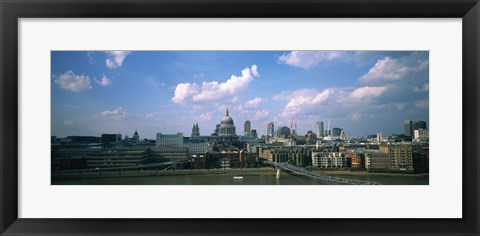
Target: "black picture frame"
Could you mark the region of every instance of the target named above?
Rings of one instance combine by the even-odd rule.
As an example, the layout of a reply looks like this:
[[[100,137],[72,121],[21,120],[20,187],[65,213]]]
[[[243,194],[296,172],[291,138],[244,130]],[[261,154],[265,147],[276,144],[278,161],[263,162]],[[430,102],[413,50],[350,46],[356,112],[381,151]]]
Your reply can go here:
[[[114,1],[74,0],[0,0],[1,31],[0,84],[0,174],[0,231],[1,235],[189,235],[329,235],[479,235],[479,147],[479,118],[480,16],[480,5],[478,0],[368,0],[364,1],[352,0],[213,0],[145,0],[141,1],[129,0]],[[32,219],[18,218],[18,132],[18,23],[18,18],[63,18],[82,17],[100,18],[147,17],[213,17],[217,18],[230,17],[286,18],[299,17],[303,18],[332,17],[340,18],[369,17],[405,18],[409,17],[430,18],[462,18],[462,52],[463,68],[462,82],[463,176],[463,218],[459,219]]]

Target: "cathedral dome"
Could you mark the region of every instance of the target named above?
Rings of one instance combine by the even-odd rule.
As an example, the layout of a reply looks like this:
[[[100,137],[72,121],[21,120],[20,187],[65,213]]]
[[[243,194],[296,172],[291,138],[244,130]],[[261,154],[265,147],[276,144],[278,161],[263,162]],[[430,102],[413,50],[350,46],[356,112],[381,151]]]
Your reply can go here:
[[[227,108],[225,116],[222,119],[220,125],[234,125],[233,119],[229,116],[229,113]]]
[[[236,135],[234,123],[233,119],[229,116],[229,113],[227,108],[226,111],[225,115],[222,119],[220,123],[220,124],[217,125],[216,133],[221,136],[224,135]]]

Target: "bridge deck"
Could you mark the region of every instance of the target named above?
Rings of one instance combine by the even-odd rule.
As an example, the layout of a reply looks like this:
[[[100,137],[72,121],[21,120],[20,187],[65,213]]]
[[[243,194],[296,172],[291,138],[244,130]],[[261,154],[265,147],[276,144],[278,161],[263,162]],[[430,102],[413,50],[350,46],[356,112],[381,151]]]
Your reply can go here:
[[[344,178],[327,175],[314,172],[286,163],[279,163],[269,162],[266,164],[270,164],[278,168],[287,171],[296,173],[301,174],[306,176],[331,182],[338,184],[349,185],[381,185],[377,182],[355,180]]]

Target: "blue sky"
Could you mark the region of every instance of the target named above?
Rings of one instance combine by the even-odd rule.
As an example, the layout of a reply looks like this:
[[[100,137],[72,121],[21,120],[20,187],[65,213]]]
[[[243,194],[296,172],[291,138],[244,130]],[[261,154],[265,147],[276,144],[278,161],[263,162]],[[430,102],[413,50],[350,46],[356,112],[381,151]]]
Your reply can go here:
[[[198,122],[201,135],[210,135],[228,107],[237,129],[237,134],[243,134],[243,123],[249,119],[259,134],[266,133],[267,123],[274,121],[275,127],[290,126],[292,117],[296,116],[298,133],[303,134],[310,130],[315,131],[315,123],[319,121],[330,122],[330,127],[343,127],[347,136],[364,136],[380,132],[385,135],[403,133],[403,120],[425,120],[428,126],[429,62],[428,52],[352,51],[52,51],[51,56],[51,119],[52,135],[63,137],[74,135],[90,135],[99,136],[103,133],[119,133],[130,136],[137,130],[141,138],[154,138],[156,133],[172,133],[183,132],[185,136],[190,136],[193,124]]]

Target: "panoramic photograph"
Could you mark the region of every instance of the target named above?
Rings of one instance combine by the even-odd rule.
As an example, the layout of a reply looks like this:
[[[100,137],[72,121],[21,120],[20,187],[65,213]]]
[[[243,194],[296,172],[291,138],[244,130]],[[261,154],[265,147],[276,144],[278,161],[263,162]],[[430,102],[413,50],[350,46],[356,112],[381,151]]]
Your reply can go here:
[[[310,51],[51,51],[51,185],[429,185],[429,51],[328,51],[314,50]]]

